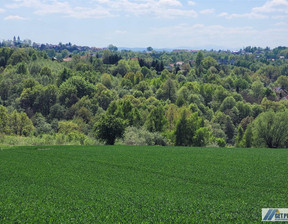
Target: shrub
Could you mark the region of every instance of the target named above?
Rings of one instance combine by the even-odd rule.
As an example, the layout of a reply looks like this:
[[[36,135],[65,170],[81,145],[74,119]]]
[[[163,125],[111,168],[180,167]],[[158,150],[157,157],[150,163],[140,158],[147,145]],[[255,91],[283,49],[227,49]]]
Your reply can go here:
[[[218,146],[221,147],[225,147],[226,145],[226,143],[224,139],[222,138],[216,138],[215,140]]]
[[[123,139],[124,144],[131,145],[160,145],[164,146],[167,145],[167,139],[158,132],[153,132],[155,133],[150,132],[145,129],[141,129],[134,127],[128,127],[125,132],[124,135],[124,141]]]

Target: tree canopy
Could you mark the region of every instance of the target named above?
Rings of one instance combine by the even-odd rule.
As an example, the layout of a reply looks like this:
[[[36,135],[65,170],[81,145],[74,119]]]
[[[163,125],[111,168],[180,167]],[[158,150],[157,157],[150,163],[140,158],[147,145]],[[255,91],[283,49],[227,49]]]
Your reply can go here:
[[[54,143],[64,144],[70,141],[77,144],[99,144],[98,139],[107,144],[114,144],[117,138],[119,142],[137,142],[131,140],[131,136],[138,136],[140,144],[152,144],[188,146],[228,146],[247,147],[287,147],[287,134],[285,129],[288,105],[288,65],[287,56],[288,48],[284,47],[274,49],[247,47],[236,52],[224,51],[200,51],[178,50],[170,52],[153,50],[152,46],[141,52],[126,50],[120,50],[113,44],[104,49],[75,46],[71,44],[47,45],[29,45],[29,43],[2,41],[0,47],[0,136],[19,136],[34,137],[45,141],[49,138]]]

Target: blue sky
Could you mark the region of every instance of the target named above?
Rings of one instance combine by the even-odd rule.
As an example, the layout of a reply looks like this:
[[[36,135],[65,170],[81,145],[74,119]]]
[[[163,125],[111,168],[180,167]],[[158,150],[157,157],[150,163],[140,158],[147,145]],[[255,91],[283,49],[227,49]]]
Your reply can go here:
[[[0,11],[0,40],[11,39],[15,36],[19,36],[23,39],[30,39],[34,42],[56,44],[60,42],[99,47],[105,47],[111,44],[121,47],[146,47],[151,46],[155,48],[178,48],[189,47],[197,49],[218,49],[238,49],[248,46],[273,47],[282,46],[288,46],[288,0],[194,0],[190,1],[168,0],[121,0],[117,1],[109,0],[1,0]]]

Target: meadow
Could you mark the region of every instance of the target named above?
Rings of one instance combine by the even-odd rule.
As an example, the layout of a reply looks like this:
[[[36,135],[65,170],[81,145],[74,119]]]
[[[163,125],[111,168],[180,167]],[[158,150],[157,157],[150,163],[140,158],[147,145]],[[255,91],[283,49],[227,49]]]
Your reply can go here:
[[[259,223],[261,219],[261,208],[287,208],[288,180],[288,149],[187,148],[183,147],[109,146],[35,146],[8,147],[0,146],[0,223]]]

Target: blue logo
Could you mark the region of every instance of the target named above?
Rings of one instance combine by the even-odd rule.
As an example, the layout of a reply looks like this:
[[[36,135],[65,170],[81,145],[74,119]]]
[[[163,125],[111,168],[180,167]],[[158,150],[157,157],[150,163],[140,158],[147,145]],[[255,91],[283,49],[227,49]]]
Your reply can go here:
[[[263,208],[262,211],[262,221],[288,221],[288,209],[284,208]]]

